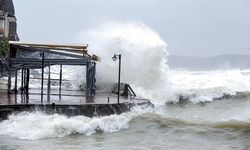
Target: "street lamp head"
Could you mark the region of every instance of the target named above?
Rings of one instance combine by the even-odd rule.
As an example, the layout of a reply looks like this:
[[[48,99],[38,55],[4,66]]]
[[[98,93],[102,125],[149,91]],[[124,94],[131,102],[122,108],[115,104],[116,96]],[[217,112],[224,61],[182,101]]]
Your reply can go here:
[[[113,61],[116,61],[117,59],[117,55],[115,55],[112,57]]]

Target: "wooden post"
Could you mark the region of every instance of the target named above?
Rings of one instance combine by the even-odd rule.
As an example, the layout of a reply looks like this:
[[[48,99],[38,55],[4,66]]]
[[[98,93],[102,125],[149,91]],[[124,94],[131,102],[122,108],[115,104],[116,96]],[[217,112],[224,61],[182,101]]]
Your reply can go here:
[[[11,69],[9,67],[8,74],[8,94],[11,94]]]
[[[17,104],[17,94],[15,94],[15,104]]]
[[[48,76],[47,89],[47,100],[49,103],[50,99],[51,85],[51,83],[50,79],[51,81],[50,76],[50,64],[49,62],[48,69],[49,69]]]
[[[19,93],[18,92],[17,86],[18,74],[18,70],[15,70],[15,87],[14,91],[15,89],[15,94]]]
[[[27,69],[26,72],[26,87],[25,85],[26,91],[26,103],[29,103],[29,88],[30,74],[30,69]]]
[[[23,91],[24,85],[24,69],[22,69],[21,72],[21,93]]]
[[[26,92],[26,87],[27,77],[26,79],[27,75],[26,73],[27,73],[26,69],[25,68],[23,71],[23,91]]]
[[[42,53],[42,73],[41,86],[41,102],[43,102],[43,93],[44,79],[44,65],[45,67],[44,62],[44,53]]]
[[[30,74],[30,70],[28,68],[26,71],[26,77],[25,88],[27,94],[29,91],[29,84]]]
[[[61,94],[62,84],[62,63],[60,66],[60,72],[59,85],[59,95],[61,98]]]
[[[90,64],[91,63],[89,59],[87,62],[86,69],[86,90],[85,94],[87,98],[87,100],[90,94],[90,87],[89,84],[90,86],[89,80],[90,82],[89,78],[90,78],[89,74]]]

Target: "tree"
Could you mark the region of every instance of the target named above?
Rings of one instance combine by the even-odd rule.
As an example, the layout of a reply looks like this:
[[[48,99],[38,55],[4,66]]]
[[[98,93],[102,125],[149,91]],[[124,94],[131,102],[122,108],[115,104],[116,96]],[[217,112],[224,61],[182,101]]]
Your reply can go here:
[[[3,57],[4,56],[5,57],[7,53],[8,49],[8,39],[4,37],[0,38],[0,56]]]

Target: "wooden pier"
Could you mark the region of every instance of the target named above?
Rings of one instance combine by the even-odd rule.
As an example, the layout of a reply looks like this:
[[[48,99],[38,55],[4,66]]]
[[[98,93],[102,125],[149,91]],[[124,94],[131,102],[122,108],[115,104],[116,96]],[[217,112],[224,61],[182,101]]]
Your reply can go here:
[[[98,91],[92,100],[82,95],[82,91],[63,91],[64,95],[63,93],[60,97],[56,93],[59,91],[53,91],[52,89],[51,95],[49,100],[46,95],[43,102],[40,101],[40,95],[37,90],[30,90],[31,94],[6,94],[6,90],[0,90],[0,120],[7,119],[10,114],[17,113],[25,111],[30,112],[34,112],[39,111],[50,114],[56,113],[71,116],[83,115],[89,117],[94,117],[110,115],[115,114],[120,114],[124,112],[128,111],[134,106],[139,106],[141,105],[146,106],[150,106],[152,105],[149,100],[135,97],[135,98],[124,97],[120,97],[120,103],[117,103],[117,96],[112,93],[102,92],[98,93]]]

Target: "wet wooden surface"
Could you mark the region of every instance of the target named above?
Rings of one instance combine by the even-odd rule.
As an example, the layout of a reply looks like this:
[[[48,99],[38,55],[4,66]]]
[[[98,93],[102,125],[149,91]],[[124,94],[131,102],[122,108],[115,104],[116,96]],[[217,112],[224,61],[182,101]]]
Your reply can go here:
[[[104,92],[97,92],[95,96],[91,98],[86,98],[85,95],[84,91],[78,91],[74,90],[70,91],[62,91],[61,97],[58,90],[53,90],[51,91],[51,95],[49,96],[45,95],[47,94],[46,90],[44,90],[43,100],[41,100],[41,91],[39,90],[30,90],[28,94],[20,92],[17,94],[7,94],[7,90],[0,90],[0,105],[8,105],[29,104],[51,104],[53,103],[63,105],[72,105],[93,104],[113,104],[117,103],[117,95],[112,93]],[[143,103],[148,101],[148,100],[140,98],[135,98],[133,99],[129,97],[128,98],[121,96],[120,97],[120,103],[133,103],[138,104]]]

